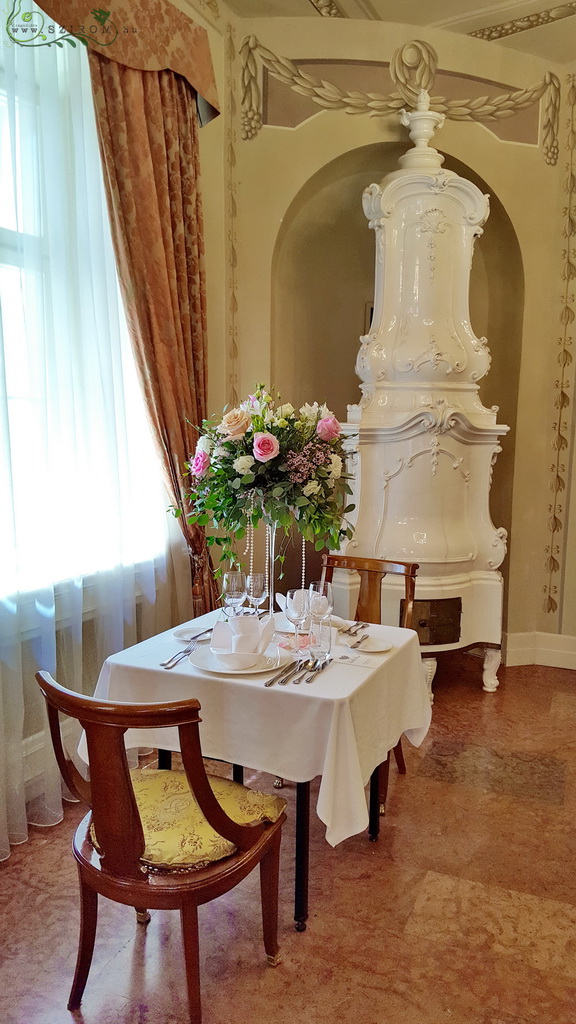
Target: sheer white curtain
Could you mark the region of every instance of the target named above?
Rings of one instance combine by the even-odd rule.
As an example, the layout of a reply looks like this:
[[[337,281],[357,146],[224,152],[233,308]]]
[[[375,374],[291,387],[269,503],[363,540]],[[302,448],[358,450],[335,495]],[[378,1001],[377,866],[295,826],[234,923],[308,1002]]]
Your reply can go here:
[[[0,860],[9,855],[9,844],[26,840],[28,823],[51,825],[61,818],[60,780],[47,743],[43,743],[44,712],[33,673],[42,667],[68,686],[91,693],[104,657],[170,624],[167,501],[137,385],[120,304],[103,190],[85,48],[13,48],[0,50],[0,382]]]

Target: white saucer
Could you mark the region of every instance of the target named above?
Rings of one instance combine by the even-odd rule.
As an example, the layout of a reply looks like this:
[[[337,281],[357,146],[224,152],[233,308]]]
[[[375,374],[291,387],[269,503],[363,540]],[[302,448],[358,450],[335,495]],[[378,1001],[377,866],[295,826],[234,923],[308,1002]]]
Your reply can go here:
[[[258,662],[249,668],[239,669],[233,669],[223,666],[209,648],[204,647],[194,650],[189,656],[190,663],[203,671],[224,675],[251,675],[271,671],[293,660],[290,652],[277,648],[273,654],[263,654],[258,656]]]
[[[378,638],[368,636],[359,646],[353,649],[361,653],[383,653],[391,650],[393,645]],[[346,647],[352,648],[355,641],[354,637],[349,637],[343,636],[339,642]]]

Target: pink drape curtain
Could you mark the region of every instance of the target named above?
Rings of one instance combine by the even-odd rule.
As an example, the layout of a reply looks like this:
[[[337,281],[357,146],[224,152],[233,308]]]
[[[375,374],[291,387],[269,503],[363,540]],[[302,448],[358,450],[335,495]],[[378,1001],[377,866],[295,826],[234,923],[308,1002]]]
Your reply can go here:
[[[206,415],[206,326],[202,212],[199,190],[199,167],[195,94],[187,82],[171,70],[143,71],[118,64],[90,50],[89,58],[105,182],[120,282],[139,374],[171,498],[183,514],[179,520],[190,550],[195,614],[214,607],[216,593],[202,528],[186,524],[186,483],[184,463],[194,449],[197,435],[194,429]]]

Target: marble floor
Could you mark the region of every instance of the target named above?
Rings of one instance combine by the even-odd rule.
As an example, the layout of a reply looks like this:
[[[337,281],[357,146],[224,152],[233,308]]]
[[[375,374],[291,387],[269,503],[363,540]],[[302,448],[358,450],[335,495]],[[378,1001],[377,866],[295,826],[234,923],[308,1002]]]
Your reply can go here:
[[[285,786],[290,818],[285,830],[281,887],[280,938],[283,960],[277,969],[267,968],[260,937],[258,876],[255,872],[237,890],[200,909],[203,1024],[513,1024],[574,1024],[576,1016],[576,674],[570,671],[536,667],[500,669],[501,686],[495,694],[481,692],[481,663],[472,655],[454,654],[440,661],[436,678],[433,726],[421,749],[404,743],[408,774],[401,778],[392,766],[387,814],[378,844],[358,835],[332,850],[325,842],[323,825],[312,814],[310,899],[311,913],[306,933],[295,933],[292,920],[294,786]],[[187,1024],[179,919],[176,913],[154,912],[147,929],[136,925],[132,910],[101,900],[95,957],[80,1011],[70,1014],[65,1008],[75,960],[78,921],[77,880],[69,839],[82,811],[68,804],[64,822],[53,829],[37,829],[0,869],[0,1023],[10,1024]],[[246,782],[271,788],[272,778],[247,772]]]

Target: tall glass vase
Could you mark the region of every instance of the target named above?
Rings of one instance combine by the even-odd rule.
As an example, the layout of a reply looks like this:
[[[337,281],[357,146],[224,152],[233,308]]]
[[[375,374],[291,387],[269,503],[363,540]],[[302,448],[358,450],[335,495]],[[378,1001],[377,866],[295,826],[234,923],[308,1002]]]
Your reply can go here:
[[[268,573],[269,609],[269,614],[274,614],[275,592],[275,544],[277,527],[275,523],[267,524],[266,531],[267,537],[266,542],[267,546],[266,557],[266,561]]]

